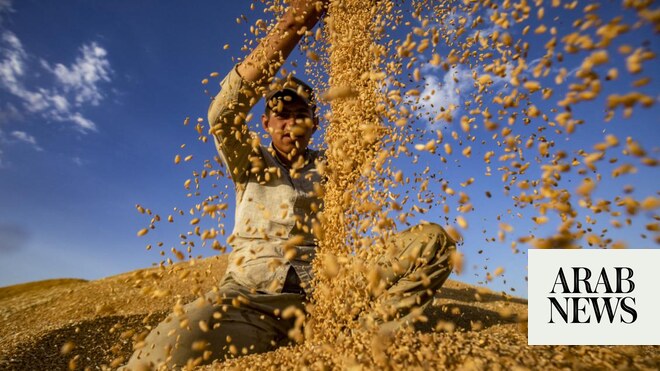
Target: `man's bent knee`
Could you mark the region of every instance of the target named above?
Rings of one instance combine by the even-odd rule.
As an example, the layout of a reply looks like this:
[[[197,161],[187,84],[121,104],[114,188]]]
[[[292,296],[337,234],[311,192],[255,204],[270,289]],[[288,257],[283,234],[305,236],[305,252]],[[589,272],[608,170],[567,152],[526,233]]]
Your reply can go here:
[[[426,254],[438,255],[442,255],[447,253],[455,248],[456,243],[448,234],[443,227],[435,223],[425,223],[412,227],[409,231],[423,242],[427,249]],[[428,251],[429,248],[434,251]]]

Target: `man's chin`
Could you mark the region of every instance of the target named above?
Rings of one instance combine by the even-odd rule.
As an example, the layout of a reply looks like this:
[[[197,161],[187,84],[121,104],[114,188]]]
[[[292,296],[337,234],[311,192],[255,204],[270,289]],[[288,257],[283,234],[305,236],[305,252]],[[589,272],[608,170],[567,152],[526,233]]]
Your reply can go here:
[[[294,144],[292,142],[291,144],[287,144],[278,146],[275,146],[276,150],[281,154],[286,156],[290,154],[296,149]]]
[[[280,154],[288,155],[294,153],[292,154],[300,153],[302,148],[303,148],[302,152],[304,152],[305,144],[301,143],[294,139],[286,140],[287,139],[279,141],[278,145],[274,144],[274,146]]]

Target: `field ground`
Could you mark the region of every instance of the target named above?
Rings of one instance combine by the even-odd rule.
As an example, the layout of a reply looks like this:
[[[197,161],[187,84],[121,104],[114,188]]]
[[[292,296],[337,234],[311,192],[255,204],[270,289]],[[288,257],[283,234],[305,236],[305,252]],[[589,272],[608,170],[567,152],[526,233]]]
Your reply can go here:
[[[185,303],[206,292],[219,282],[226,267],[226,258],[222,256],[177,264],[168,268],[149,268],[93,281],[74,279],[60,279],[35,282],[0,288],[0,370],[27,370],[66,369],[75,363],[77,369],[100,369],[104,366],[116,366],[131,355],[134,336],[149,329],[164,318],[178,299]],[[485,369],[510,368],[527,369],[660,369],[660,352],[657,346],[586,347],[582,346],[527,346],[526,325],[527,302],[523,299],[507,296],[480,288],[449,280],[437,295],[432,306],[427,312],[428,322],[417,325],[416,332],[406,334],[407,344],[395,341],[384,349],[386,367]],[[206,367],[210,369],[231,368],[278,368],[289,364],[299,368],[354,368],[360,363],[369,365],[370,352],[348,356],[334,349],[333,344],[323,344],[311,355],[300,346],[282,348],[274,352],[252,356]],[[439,320],[454,323],[454,332],[438,331],[434,329]],[[62,349],[67,342],[69,350],[63,354]]]

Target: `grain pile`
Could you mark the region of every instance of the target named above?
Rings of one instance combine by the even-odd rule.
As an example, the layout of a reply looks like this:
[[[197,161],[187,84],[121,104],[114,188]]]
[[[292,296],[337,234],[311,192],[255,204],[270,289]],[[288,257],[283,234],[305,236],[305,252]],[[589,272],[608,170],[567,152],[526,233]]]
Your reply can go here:
[[[186,303],[217,285],[227,265],[226,255],[199,260],[193,260],[164,267],[143,269],[93,281],[69,279],[51,280],[0,288],[0,370],[45,370],[88,369],[93,370],[115,368],[127,360],[133,352],[133,343],[147,334],[150,329],[164,319],[173,306],[181,302]]]
[[[128,358],[132,352],[132,337],[140,335],[163,319],[177,301],[188,302],[196,296],[190,293],[191,284],[203,291],[209,290],[222,275],[226,266],[226,257],[214,257],[199,261],[173,264],[171,273],[161,268],[145,269],[95,281],[57,280],[0,288],[0,370],[39,370],[71,368],[81,370],[111,369],[111,364]],[[527,347],[525,333],[518,323],[518,317],[526,315],[526,301],[449,280],[436,297],[436,304],[428,311],[429,322],[420,325],[418,334],[402,334],[385,348],[393,366],[406,365],[408,369],[468,368],[473,369],[513,368],[526,369],[592,368],[656,369],[660,363],[658,347]],[[341,345],[347,343],[353,334],[343,334],[338,339],[315,347],[299,346],[282,348],[275,352],[245,357],[222,364],[212,365],[202,369],[302,369],[357,368],[370,365],[369,342],[362,336],[355,336],[353,353],[347,353]],[[443,332],[433,331],[432,326],[440,320],[455,324]],[[168,290],[167,296],[157,292],[158,286]],[[478,293],[480,301],[474,299]]]

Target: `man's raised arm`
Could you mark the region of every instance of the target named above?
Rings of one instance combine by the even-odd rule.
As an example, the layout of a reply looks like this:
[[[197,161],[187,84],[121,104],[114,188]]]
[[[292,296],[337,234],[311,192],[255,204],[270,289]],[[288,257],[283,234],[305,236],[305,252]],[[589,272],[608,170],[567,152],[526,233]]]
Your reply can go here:
[[[226,164],[235,182],[241,183],[250,170],[249,156],[253,148],[245,119],[248,113],[261,97],[261,93],[257,88],[266,86],[279,69],[306,31],[314,27],[325,10],[328,0],[291,0],[285,13],[251,53],[230,72],[221,83],[221,89],[209,107],[208,118],[218,151]]]
[[[237,72],[246,81],[264,85],[270,77],[274,75],[298,43],[305,31],[313,28],[325,10],[328,0],[321,1],[317,0],[291,0],[289,7],[270,32],[248,56],[245,60],[237,66]]]

